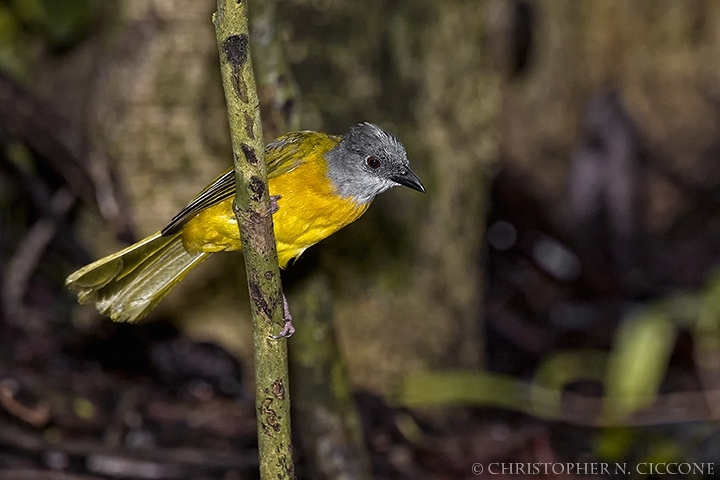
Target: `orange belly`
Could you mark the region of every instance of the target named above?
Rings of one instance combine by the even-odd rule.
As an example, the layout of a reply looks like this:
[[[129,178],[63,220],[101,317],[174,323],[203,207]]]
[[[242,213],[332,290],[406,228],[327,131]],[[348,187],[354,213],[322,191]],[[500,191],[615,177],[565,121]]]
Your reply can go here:
[[[367,210],[369,203],[359,204],[351,199],[344,199],[336,195],[327,174],[327,167],[323,159],[313,155],[297,167],[276,177],[270,177],[268,187],[271,195],[282,197],[277,201],[279,209],[273,215],[274,231],[280,267],[285,267],[290,260],[302,254],[304,250],[356,220]],[[236,219],[232,207],[233,197],[200,212],[182,228],[182,239],[186,250],[211,252],[237,250],[242,248]]]

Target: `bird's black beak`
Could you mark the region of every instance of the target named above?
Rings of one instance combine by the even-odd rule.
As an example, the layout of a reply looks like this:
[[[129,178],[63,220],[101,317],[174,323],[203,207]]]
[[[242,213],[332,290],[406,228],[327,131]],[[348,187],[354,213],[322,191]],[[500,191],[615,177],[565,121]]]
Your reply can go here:
[[[401,173],[391,177],[391,180],[399,184],[424,193],[426,192],[425,188],[420,180],[414,172],[408,168],[408,169]]]

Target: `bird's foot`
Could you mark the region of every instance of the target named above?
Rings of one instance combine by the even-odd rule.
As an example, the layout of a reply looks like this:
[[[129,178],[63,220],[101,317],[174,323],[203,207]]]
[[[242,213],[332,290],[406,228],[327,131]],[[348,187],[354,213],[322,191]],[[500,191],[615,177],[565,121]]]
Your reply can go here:
[[[292,319],[286,317],[284,326],[279,334],[270,337],[274,339],[289,338],[294,334],[295,330],[294,326],[292,324]]]
[[[272,339],[289,338],[294,334],[295,330],[294,326],[292,324],[292,317],[289,310],[289,306],[286,298],[283,292],[283,308],[284,314],[283,319],[285,323],[281,331],[278,335],[271,336]]]
[[[269,211],[265,213],[264,217],[266,217],[275,213],[279,210],[278,200],[282,198],[282,195],[274,195],[270,196],[270,206]]]

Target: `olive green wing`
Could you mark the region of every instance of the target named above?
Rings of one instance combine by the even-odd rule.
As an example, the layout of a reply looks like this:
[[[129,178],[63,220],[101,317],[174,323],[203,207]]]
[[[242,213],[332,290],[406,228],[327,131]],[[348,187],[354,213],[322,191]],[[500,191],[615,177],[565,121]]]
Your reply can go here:
[[[183,226],[199,212],[209,207],[217,204],[228,198],[232,197],[235,193],[235,174],[233,169],[229,169],[217,178],[197,195],[192,201],[177,214],[172,219],[165,228],[160,231],[163,236],[173,235],[181,230]]]
[[[328,141],[338,144],[342,137],[332,136],[312,131],[299,131],[289,133],[278,138],[266,146],[266,161],[269,179],[276,177],[289,172],[296,168],[302,163],[309,153],[318,148],[322,148]]]
[[[305,152],[310,151],[318,144],[327,139],[327,135],[310,131],[290,132],[267,145],[265,150],[268,175],[268,178],[273,178],[288,172],[300,165],[305,157]],[[175,216],[161,232],[163,236],[175,234],[192,218],[198,213],[231,197],[235,194],[235,171],[231,168],[218,177],[204,189],[185,207]],[[340,137],[330,137],[334,141],[339,142]]]

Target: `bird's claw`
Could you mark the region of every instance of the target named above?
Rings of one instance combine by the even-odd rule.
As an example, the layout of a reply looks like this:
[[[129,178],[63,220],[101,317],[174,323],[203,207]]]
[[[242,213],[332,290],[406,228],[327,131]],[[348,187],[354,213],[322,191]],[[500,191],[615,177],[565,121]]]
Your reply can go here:
[[[294,334],[295,330],[294,326],[292,324],[292,319],[285,319],[285,323],[281,331],[278,335],[272,335],[271,338],[273,339],[290,338]]]
[[[270,206],[269,210],[265,213],[264,217],[266,217],[275,213],[279,210],[278,200],[282,198],[282,196],[280,195],[273,195],[271,196],[270,197]]]
[[[294,326],[292,324],[292,317],[289,311],[289,306],[286,298],[283,292],[283,315],[284,325],[281,331],[278,335],[273,335],[270,337],[274,339],[289,338],[294,334],[295,330]]]

